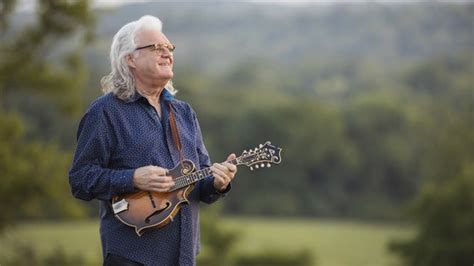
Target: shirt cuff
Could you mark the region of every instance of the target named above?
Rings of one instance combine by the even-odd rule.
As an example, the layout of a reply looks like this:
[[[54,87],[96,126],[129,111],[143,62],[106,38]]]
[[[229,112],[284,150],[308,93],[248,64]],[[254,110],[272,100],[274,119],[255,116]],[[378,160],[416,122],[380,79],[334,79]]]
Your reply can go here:
[[[135,169],[129,169],[127,170],[120,170],[115,172],[111,180],[113,191],[114,194],[117,195],[134,192],[136,191],[134,187],[133,181],[133,177]]]

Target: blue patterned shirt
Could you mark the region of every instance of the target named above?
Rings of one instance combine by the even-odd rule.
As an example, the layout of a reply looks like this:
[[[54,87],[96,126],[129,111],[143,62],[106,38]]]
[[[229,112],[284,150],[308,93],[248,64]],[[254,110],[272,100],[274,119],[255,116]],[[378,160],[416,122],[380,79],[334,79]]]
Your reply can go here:
[[[181,140],[184,157],[194,162],[198,169],[210,166],[210,160],[203,142],[199,124],[194,111],[188,104],[172,97],[165,88],[160,99],[162,114],[161,118],[145,97],[137,93],[130,102],[123,101],[110,93],[96,99],[86,112],[79,125],[77,136],[77,146],[72,166],[69,173],[69,180],[73,195],[80,199],[88,201],[95,199],[100,200],[100,231],[103,256],[109,253],[115,254],[148,265],[195,265],[195,257],[199,251],[199,202],[212,203],[223,195],[214,189],[212,176],[199,181],[189,196],[190,204],[183,206],[173,222],[160,229],[148,231],[139,237],[133,228],[123,224],[114,215],[111,205],[111,199],[116,195],[136,191],[133,185],[133,174],[135,169],[143,166],[154,165],[170,169],[179,163],[179,153],[174,144],[168,119],[169,115],[168,101],[172,103]]]

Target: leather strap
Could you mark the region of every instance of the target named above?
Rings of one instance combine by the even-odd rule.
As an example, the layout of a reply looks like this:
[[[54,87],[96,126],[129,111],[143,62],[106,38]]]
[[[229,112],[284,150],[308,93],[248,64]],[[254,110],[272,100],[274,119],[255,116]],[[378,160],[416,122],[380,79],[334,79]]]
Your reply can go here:
[[[180,137],[174,113],[174,110],[172,105],[171,102],[168,103],[169,107],[169,119],[172,135],[173,140],[177,149],[178,149],[180,158],[180,162],[183,162],[184,158],[182,149],[182,145],[180,139]]]

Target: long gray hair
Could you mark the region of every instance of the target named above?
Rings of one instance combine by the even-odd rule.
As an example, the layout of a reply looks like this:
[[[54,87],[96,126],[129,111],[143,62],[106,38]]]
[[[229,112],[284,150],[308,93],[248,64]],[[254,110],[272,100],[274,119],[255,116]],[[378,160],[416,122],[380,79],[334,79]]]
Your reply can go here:
[[[126,101],[131,99],[136,92],[135,79],[127,63],[126,58],[128,55],[133,54],[136,48],[135,38],[139,31],[145,28],[149,28],[155,30],[162,31],[162,22],[154,16],[147,15],[142,17],[138,21],[133,21],[123,26],[115,35],[113,39],[110,52],[111,72],[101,79],[102,90],[104,94],[110,92],[114,93],[119,99]],[[171,79],[165,87],[173,96],[178,91],[173,87]]]

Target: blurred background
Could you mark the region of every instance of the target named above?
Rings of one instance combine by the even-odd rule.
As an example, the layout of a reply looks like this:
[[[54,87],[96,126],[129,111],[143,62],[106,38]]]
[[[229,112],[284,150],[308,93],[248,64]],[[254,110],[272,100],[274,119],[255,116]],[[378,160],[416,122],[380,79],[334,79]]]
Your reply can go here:
[[[327,266],[350,265],[473,265],[474,256],[474,3],[469,1],[444,2],[326,1],[315,2],[223,1],[199,2],[0,0],[0,202],[0,265],[101,265],[101,255],[98,228],[98,203],[75,200],[70,193],[67,173],[71,162],[78,122],[91,101],[101,95],[100,78],[109,72],[108,52],[113,35],[125,24],[146,14],[158,16],[164,23],[164,32],[176,46],[174,86],[179,90],[177,97],[190,103],[198,114],[206,144],[213,161],[223,161],[229,152],[240,153],[268,140],[283,148],[282,164],[253,172],[241,166],[231,193],[219,203],[201,207],[202,251],[198,258],[198,265],[312,265]]]

